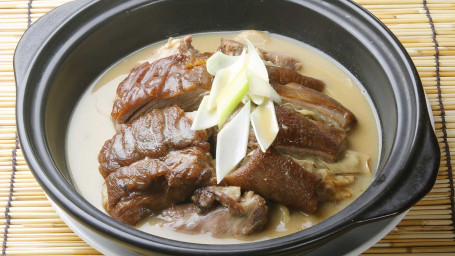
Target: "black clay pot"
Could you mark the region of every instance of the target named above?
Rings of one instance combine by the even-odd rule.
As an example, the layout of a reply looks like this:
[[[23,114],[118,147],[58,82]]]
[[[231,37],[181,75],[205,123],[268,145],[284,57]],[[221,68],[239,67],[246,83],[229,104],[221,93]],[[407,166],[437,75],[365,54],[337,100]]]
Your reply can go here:
[[[101,0],[95,1],[79,0],[60,7],[41,18],[25,33],[16,50],[14,64],[17,86],[17,122],[21,145],[28,163],[37,179],[51,198],[70,215],[94,231],[131,249],[145,254],[153,252],[182,255],[241,255],[290,254],[307,251],[358,225],[395,215],[404,211],[424,196],[431,188],[436,178],[440,156],[439,148],[429,120],[424,93],[416,70],[407,53],[394,36],[372,15],[352,2],[335,0],[331,1],[315,0],[298,1],[284,0],[161,0]],[[245,29],[265,30],[297,39],[326,53],[343,65],[363,84],[371,97],[378,112],[382,129],[382,149],[377,176],[367,191],[349,206],[331,218],[306,230],[283,237],[266,241],[235,245],[206,245],[186,243],[165,239],[144,233],[115,221],[95,208],[80,196],[72,185],[65,157],[65,136],[69,119],[75,105],[84,91],[100,73],[112,64],[135,50],[168,37],[210,31],[242,30]]]

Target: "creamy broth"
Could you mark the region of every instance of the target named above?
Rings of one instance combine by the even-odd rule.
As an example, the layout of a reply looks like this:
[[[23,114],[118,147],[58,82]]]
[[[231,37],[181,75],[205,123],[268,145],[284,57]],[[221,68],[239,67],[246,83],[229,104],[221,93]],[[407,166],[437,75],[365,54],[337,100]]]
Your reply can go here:
[[[216,239],[207,234],[195,235],[189,235],[173,231],[169,228],[161,227],[159,218],[151,217],[139,224],[137,228],[155,235],[177,240],[199,243],[217,243],[224,244],[267,239],[282,236],[302,230],[321,222],[344,208],[359,196],[370,184],[374,176],[378,160],[380,145],[380,137],[378,120],[368,96],[362,86],[342,67],[326,55],[310,47],[291,39],[275,35],[271,35],[263,37],[248,37],[256,46],[266,50],[284,53],[301,61],[303,65],[302,74],[320,79],[326,83],[325,93],[338,101],[354,113],[358,121],[353,130],[349,133],[347,148],[370,155],[369,167],[372,171],[372,175],[359,175],[355,177],[356,182],[348,188],[353,192],[354,197],[337,202],[326,202],[320,205],[317,214],[309,216],[297,211],[290,210],[290,221],[285,218],[284,209],[274,205],[270,205],[269,216],[269,221],[264,231],[248,236],[241,240],[235,239]],[[153,50],[165,43],[161,42],[147,47],[136,52],[116,63],[96,80],[83,95],[75,110],[71,119],[67,135],[67,154],[68,164],[75,186],[83,197],[100,210],[104,212],[101,193],[104,180],[98,171],[98,165],[97,156],[104,143],[115,134],[114,124],[110,117],[113,102],[117,86],[127,75],[136,62],[143,60],[152,54]],[[200,51],[216,51],[221,37],[233,39],[237,36],[239,32],[193,34],[193,46]]]

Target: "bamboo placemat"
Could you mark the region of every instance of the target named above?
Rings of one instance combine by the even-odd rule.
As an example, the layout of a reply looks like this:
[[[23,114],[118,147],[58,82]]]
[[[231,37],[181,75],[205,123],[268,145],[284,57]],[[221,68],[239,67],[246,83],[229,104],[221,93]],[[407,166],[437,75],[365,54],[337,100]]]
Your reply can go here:
[[[442,159],[437,182],[431,192],[413,207],[396,229],[364,254],[369,256],[376,255],[455,255],[455,237],[453,220],[455,216],[454,189],[452,174],[451,157],[455,148],[455,0],[356,0],[385,23],[397,36],[406,48],[416,65],[429,98],[435,119],[436,131],[442,154]],[[0,0],[0,212],[2,255],[99,255],[99,253],[84,242],[67,227],[51,207],[44,194],[28,168],[17,140],[15,122],[15,87],[12,60],[16,44],[28,26],[47,12],[70,0],[30,0],[10,1]]]

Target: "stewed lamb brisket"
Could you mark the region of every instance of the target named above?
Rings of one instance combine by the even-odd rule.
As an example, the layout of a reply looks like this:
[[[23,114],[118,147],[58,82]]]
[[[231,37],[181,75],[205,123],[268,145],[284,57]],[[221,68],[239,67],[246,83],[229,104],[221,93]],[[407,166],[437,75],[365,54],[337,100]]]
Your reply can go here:
[[[344,148],[346,137],[346,133],[339,129],[327,126],[320,122],[314,121],[295,111],[289,108],[278,105],[276,105],[275,110],[279,127],[280,128],[277,136],[272,146],[279,151],[296,156],[301,156],[307,154],[309,154],[321,156],[331,161],[335,161],[340,153]]]
[[[115,219],[127,224],[134,225],[144,218],[155,212],[156,213],[166,208],[172,204],[181,202],[190,197],[197,188],[204,186],[215,184],[215,172],[211,164],[213,160],[207,150],[199,147],[192,147],[185,149],[171,152],[164,157],[157,159],[146,158],[126,167],[121,168],[107,176],[105,180],[107,192],[107,198],[105,198],[105,207],[109,214]]]
[[[344,148],[346,140],[346,132],[337,128],[331,127],[319,122],[312,120],[290,108],[279,105],[275,105],[275,111],[279,128],[279,131],[272,145],[272,147],[283,153],[289,154],[298,157],[300,157],[308,154],[322,157],[330,161],[335,161],[340,153]],[[251,134],[249,138],[249,146],[253,149],[258,147],[254,134]]]
[[[197,190],[193,199],[193,203],[172,206],[161,213],[161,217],[167,221],[164,225],[172,228],[178,231],[191,234],[209,233],[214,237],[239,237],[251,234],[262,230],[267,223],[268,207],[265,200],[260,196],[251,191],[246,192],[240,197],[240,188],[238,188],[238,192],[233,195],[228,193],[224,193],[220,187],[208,187]],[[200,204],[207,205],[207,198],[213,195],[209,209],[205,211],[201,212]],[[234,188],[228,187],[228,189],[237,190]]]
[[[318,202],[316,190],[322,179],[320,175],[312,173],[306,170],[289,157],[284,156],[272,149],[268,149],[265,154],[259,149],[256,150],[246,163],[238,169],[230,173],[224,180],[231,186],[239,186],[246,191],[252,190],[267,199],[284,204],[309,213],[313,213],[317,210]]]
[[[357,121],[353,113],[341,104],[332,98],[324,94],[296,83],[289,83],[287,84],[274,84],[273,86],[277,93],[282,97],[283,103],[289,103],[296,107],[312,111],[317,115],[319,121],[321,121],[335,127],[339,127],[343,129],[347,129]]]
[[[110,140],[106,141],[98,156],[98,160],[100,164],[99,171],[105,177],[122,166],[128,166],[137,161],[146,158],[144,157],[155,158],[165,156],[169,151],[174,150],[183,149],[190,146],[199,146],[203,148],[210,147],[207,142],[208,136],[207,132],[204,130],[195,131],[191,130],[192,120],[185,115],[184,111],[179,106],[174,106],[163,109],[155,109],[137,119],[130,124],[125,124],[121,125],[119,130]]]
[[[302,75],[296,71],[276,66],[266,66],[268,72],[269,78],[271,84],[281,84],[296,83],[308,88],[318,91],[322,91],[326,85],[322,81],[314,78]]]
[[[212,53],[200,53],[191,46],[191,37],[187,37],[181,47],[176,47],[175,50],[164,51],[164,53],[159,51],[155,54],[164,56],[176,52],[178,53],[150,62],[145,62],[133,69],[130,73],[120,84],[117,89],[117,98],[114,103],[111,115],[118,123],[124,123],[133,120],[149,110],[155,108],[161,108],[170,106],[179,103],[180,107],[187,111],[192,111],[197,109],[202,99],[203,95],[209,91],[212,83],[213,77],[207,72],[205,63]],[[156,58],[153,54],[149,59],[153,60]]]

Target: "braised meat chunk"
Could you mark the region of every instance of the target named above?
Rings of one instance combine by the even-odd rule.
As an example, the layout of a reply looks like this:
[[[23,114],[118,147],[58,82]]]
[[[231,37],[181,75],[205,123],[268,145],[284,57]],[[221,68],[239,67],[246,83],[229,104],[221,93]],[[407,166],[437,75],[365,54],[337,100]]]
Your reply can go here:
[[[233,198],[228,194],[223,194],[218,196],[214,196],[221,204],[214,205],[210,210],[204,213],[200,213],[200,208],[196,205],[201,203],[196,198],[194,204],[177,205],[164,210],[161,214],[163,218],[168,221],[164,225],[184,233],[193,234],[208,233],[215,237],[221,238],[224,237],[242,237],[262,230],[267,223],[268,207],[265,200],[260,196],[251,191],[244,193],[240,198]],[[220,191],[212,188],[204,189],[198,193],[206,194],[210,194],[214,191]],[[241,211],[231,210],[233,209],[242,209]]]
[[[238,169],[230,173],[224,180],[231,186],[240,186],[243,190],[250,191],[254,191],[265,198],[309,213],[313,213],[317,210],[318,204],[316,189],[321,181],[321,176],[307,171],[289,157],[284,156],[272,149],[268,149],[265,154],[258,148],[246,163]]]
[[[351,125],[355,123],[356,119],[353,113],[338,102],[329,96],[296,83],[289,83],[284,85],[278,84],[274,84],[274,88],[279,95],[281,96],[284,103],[289,103],[298,108],[309,110],[315,112],[319,120],[332,126],[348,129]]]
[[[188,42],[183,46],[176,49],[185,49],[186,51],[178,51],[178,53],[152,62],[146,62],[134,68],[130,73],[120,84],[117,89],[117,98],[114,103],[111,115],[118,123],[124,123],[133,120],[151,109],[167,107],[176,104],[187,111],[192,111],[197,109],[203,97],[210,89],[213,78],[206,70],[206,60],[212,55],[209,53],[201,53],[189,46]],[[170,54],[168,52],[159,54]]]
[[[241,194],[241,188],[234,186],[208,186],[210,187],[201,188],[195,191],[194,195],[192,196],[192,200],[199,208],[201,213],[205,213],[211,210],[214,206],[216,202],[220,203],[224,206],[228,208],[229,212],[239,214],[245,213],[245,211],[241,205],[236,202],[239,201]]]
[[[264,61],[268,61],[277,66],[298,71],[302,66],[301,62],[294,58],[289,56],[284,55],[279,53],[266,51],[258,48],[258,51],[261,57]],[[237,41],[228,39],[222,38],[220,42],[219,50],[223,53],[227,55],[236,56],[241,54],[245,46],[245,45]]]
[[[288,69],[280,67],[272,66],[266,66],[269,76],[270,83],[273,85],[276,84],[281,84],[296,83],[301,85],[304,87],[310,88],[317,91],[322,91],[326,85],[322,81],[314,78],[302,75],[295,71]]]
[[[207,150],[197,147],[192,147],[185,149],[171,152],[161,159],[154,159],[146,158],[127,167],[123,167],[112,173],[106,177],[105,181],[107,192],[107,197],[105,203],[105,207],[109,214],[115,219],[119,221],[130,225],[134,225],[144,218],[155,212],[158,212],[174,203],[179,203],[190,197],[196,189],[200,187],[214,184],[216,175],[214,169],[211,164],[212,159]]]
[[[343,150],[346,142],[346,132],[340,129],[328,126],[320,122],[312,120],[290,108],[279,105],[275,105],[275,112],[279,128],[278,133],[272,145],[272,147],[282,153],[288,154],[298,158],[308,155],[319,156],[331,161],[335,161]],[[248,146],[253,150],[259,147],[254,133],[250,131]]]
[[[184,111],[177,106],[174,106],[163,109],[155,109],[131,123],[122,125],[119,130],[110,140],[106,141],[98,156],[98,160],[100,164],[99,170],[103,177],[105,177],[120,167],[127,166],[146,157],[155,158],[165,156],[169,151],[181,149],[191,146],[210,147],[207,142],[208,136],[207,132],[203,130],[195,131],[191,130],[192,120],[184,115]]]
[[[279,151],[299,157],[306,154],[321,156],[331,161],[335,161],[340,153],[344,148],[346,137],[346,133],[342,130],[332,127],[327,126],[320,122],[314,121],[295,111],[289,108],[278,105],[276,105],[275,108],[276,115],[279,127],[279,131],[275,140],[272,146]]]

